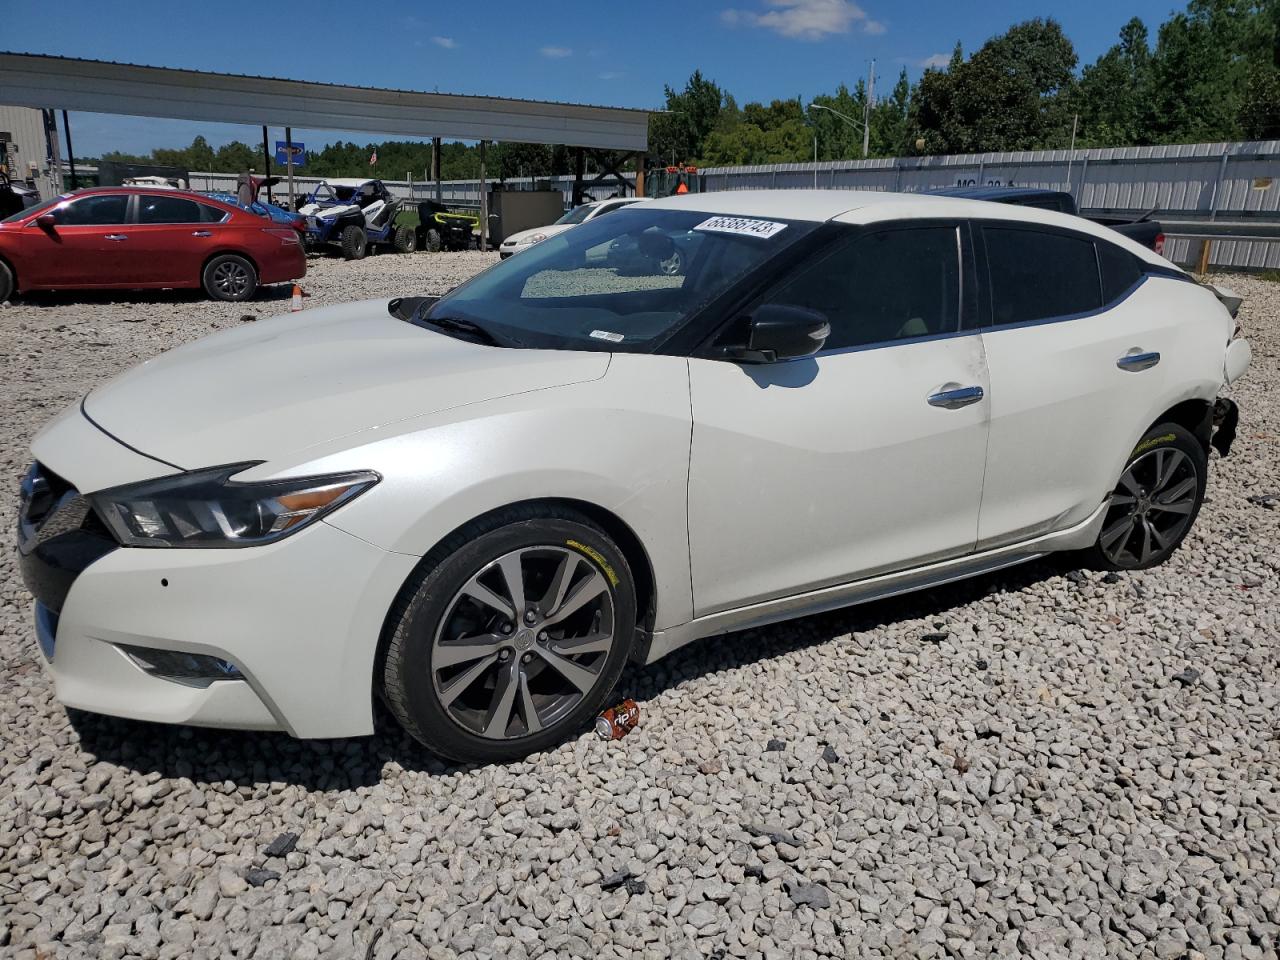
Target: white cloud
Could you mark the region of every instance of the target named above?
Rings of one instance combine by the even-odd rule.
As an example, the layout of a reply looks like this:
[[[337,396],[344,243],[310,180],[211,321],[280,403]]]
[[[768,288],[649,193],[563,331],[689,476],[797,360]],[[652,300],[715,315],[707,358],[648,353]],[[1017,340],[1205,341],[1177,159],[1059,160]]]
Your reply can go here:
[[[570,48],[554,46],[545,46],[540,48],[541,55],[548,58],[557,59],[566,58],[572,56],[572,51]]]
[[[834,34],[847,33],[854,23],[862,23],[865,32],[875,35],[885,32],[886,27],[883,23],[869,19],[865,11],[851,0],[764,0],[768,9],[763,13],[733,8],[721,10],[721,21],[729,25],[746,24],[769,29],[785,37],[816,41]]]
[[[431,41],[438,46],[447,49],[453,49],[457,48],[458,44],[455,38],[436,35],[431,37]]]
[[[887,31],[887,25],[882,21],[871,19],[867,19],[863,25],[863,30],[867,35],[877,36],[884,35]]]
[[[605,81],[610,81],[622,78],[625,74],[621,72],[611,71],[606,71],[598,74],[598,79]]]
[[[936,53],[917,62],[917,65],[924,68],[942,68],[947,66],[951,59],[950,55],[942,53]]]

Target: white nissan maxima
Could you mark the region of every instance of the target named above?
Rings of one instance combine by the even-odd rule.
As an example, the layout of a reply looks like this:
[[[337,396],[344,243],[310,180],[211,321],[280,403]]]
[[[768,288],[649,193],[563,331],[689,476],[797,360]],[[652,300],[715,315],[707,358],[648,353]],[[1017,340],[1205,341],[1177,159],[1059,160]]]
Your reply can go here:
[[[1103,227],[1056,213],[948,198],[848,192],[728,192],[652,201],[585,224],[494,267],[442,297],[356,303],[281,317],[182,346],[94,390],[37,435],[20,508],[19,548],[42,651],[61,701],[78,709],[157,721],[286,731],[303,738],[370,734],[378,695],[413,736],[445,756],[485,762],[553,746],[598,711],[628,661],[651,662],[696,639],[971,576],[1056,551],[1083,551],[1088,562],[1114,569],[1145,568],[1164,561],[1185,537],[1202,503],[1211,444],[1227,452],[1237,411],[1219,392],[1246,369],[1250,351],[1232,316],[1238,302]],[[632,252],[624,272],[596,253],[620,245]],[[660,267],[678,248],[686,266],[675,276]]]

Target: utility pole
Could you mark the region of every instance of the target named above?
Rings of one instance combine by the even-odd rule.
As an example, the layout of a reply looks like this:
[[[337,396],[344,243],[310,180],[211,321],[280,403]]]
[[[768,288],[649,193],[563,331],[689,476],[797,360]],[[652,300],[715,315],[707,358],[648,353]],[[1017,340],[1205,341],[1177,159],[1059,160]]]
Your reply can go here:
[[[867,89],[864,101],[863,144],[862,155],[864,160],[869,157],[869,126],[874,97],[875,67],[876,60],[872,59],[870,63]]]
[[[1070,193],[1071,189],[1071,175],[1078,123],[1078,113],[1074,115],[1067,170],[1067,192]]]

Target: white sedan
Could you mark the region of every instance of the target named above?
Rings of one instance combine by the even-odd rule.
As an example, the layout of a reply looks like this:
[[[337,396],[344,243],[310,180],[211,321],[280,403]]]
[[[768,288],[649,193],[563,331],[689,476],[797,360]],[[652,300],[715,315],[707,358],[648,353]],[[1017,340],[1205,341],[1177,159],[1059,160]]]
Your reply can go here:
[[[597,714],[627,662],[649,663],[696,639],[972,576],[1056,551],[1080,551],[1083,562],[1111,569],[1146,568],[1166,560],[1188,533],[1202,502],[1211,446],[1228,451],[1237,411],[1220,393],[1250,362],[1229,297],[1106,228],[1061,214],[973,201],[879,192],[724,192],[652,201],[581,225],[475,277],[444,297],[365,302],[288,315],[182,346],[94,390],[37,435],[20,508],[20,562],[35,602],[36,633],[59,698],[70,707],[148,720],[286,731],[303,738],[370,734],[378,695],[410,733],[443,756],[498,761],[553,746]],[[627,270],[592,251],[626,248]],[[660,268],[678,247],[685,267],[676,275]]]
[[[513,255],[527,250],[533,245],[550,237],[558,235],[574,226],[593,220],[603,215],[647,199],[642,197],[629,198],[615,198],[585,203],[570,210],[552,224],[520,231],[505,238],[499,248],[500,259],[505,259]]]

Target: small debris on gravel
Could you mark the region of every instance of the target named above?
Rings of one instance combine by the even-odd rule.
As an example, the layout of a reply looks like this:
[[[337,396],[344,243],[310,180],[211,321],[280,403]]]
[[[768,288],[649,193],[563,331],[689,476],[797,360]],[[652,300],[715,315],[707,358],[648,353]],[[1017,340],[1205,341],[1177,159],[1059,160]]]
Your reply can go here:
[[[1257,495],[1252,495],[1245,498],[1252,504],[1263,507],[1267,509],[1275,509],[1280,502],[1280,495],[1272,493]]]
[[[983,657],[976,660],[975,665],[976,669],[980,671],[985,671],[989,669],[989,661]]]
[[[837,751],[831,745],[827,745],[823,747],[822,758],[827,764],[834,764],[840,762],[840,757]]]
[[[298,833],[286,832],[280,834],[263,849],[264,855],[268,857],[282,857],[294,850],[299,838]]]
[[[628,894],[635,895],[646,893],[648,889],[646,882],[642,879],[635,877],[628,877],[623,885]]]
[[[0,949],[4,957],[356,960],[397,958],[669,957],[898,957],[1248,960],[1273,954],[1280,917],[1280,750],[1276,661],[1280,614],[1280,510],[1246,500],[1280,488],[1280,284],[1238,275],[1221,280],[1245,297],[1240,316],[1254,349],[1252,368],[1230,391],[1243,419],[1231,456],[1211,460],[1206,503],[1187,541],[1164,566],[1070,582],[1053,559],[861,607],[698,642],[633,675],[628,690],[658,722],[617,743],[585,735],[518,763],[456,767],[432,757],[388,723],[366,739],[300,742],[283,734],[168,727],[67,713],[42,665],[11,538],[0,556]],[[0,530],[15,528],[15,495],[36,429],[118,372],[208,333],[288,311],[288,286],[235,305],[179,293],[50,295],[16,300],[0,320]],[[309,259],[305,319],[325,306],[366,298],[440,294],[498,259],[476,252]],[[297,847],[270,863],[283,877],[255,888],[241,874],[262,862],[264,842],[296,833]],[[787,881],[825,888],[830,908],[796,907]],[[721,758],[725,772],[709,779],[695,768],[705,757]],[[1199,675],[1193,688],[1168,678],[1191,663]],[[948,630],[945,657],[919,637]],[[841,755],[838,767],[820,761],[826,744]],[[606,892],[599,878],[629,871]]]
[[[794,904],[798,906],[804,905],[819,909],[828,909],[831,904],[830,896],[828,890],[822,885],[788,881],[785,886],[789,897]]]
[[[949,633],[940,631],[926,633],[920,636],[920,642],[927,643],[939,644],[948,639]]]
[[[1199,680],[1201,675],[1199,671],[1189,666],[1182,671],[1173,675],[1172,680],[1184,686],[1190,686],[1196,684]]]
[[[253,887],[260,887],[272,880],[276,880],[280,878],[281,874],[274,870],[263,868],[250,868],[245,871],[244,878],[249,885]]]
[[[607,891],[615,889],[624,885],[628,880],[633,879],[634,875],[629,869],[624,869],[605,877],[600,880],[600,885],[602,889]]]

